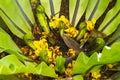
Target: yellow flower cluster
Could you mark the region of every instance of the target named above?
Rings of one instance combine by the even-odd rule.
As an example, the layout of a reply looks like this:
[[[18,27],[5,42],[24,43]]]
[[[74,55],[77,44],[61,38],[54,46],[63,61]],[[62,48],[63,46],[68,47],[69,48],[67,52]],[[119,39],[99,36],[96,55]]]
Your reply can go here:
[[[23,53],[25,55],[31,59],[36,59],[37,57],[33,52],[28,46],[24,46],[26,47],[22,47],[21,50]]]
[[[66,36],[74,38],[77,36],[79,31],[74,27],[70,27],[70,28],[64,30]]]
[[[46,39],[43,38],[38,41],[33,41],[33,45],[34,44],[36,48],[35,52],[36,56],[40,56],[40,52],[43,50],[48,50],[48,44]]]
[[[88,37],[90,36],[88,32],[87,31],[84,35],[84,39],[90,38]]]
[[[96,20],[94,18],[90,21],[86,21],[86,23],[87,27],[86,25],[87,33],[86,31],[83,37],[84,38],[79,41],[82,43],[86,42],[86,41],[90,36],[90,31],[94,30],[94,25],[95,27]]]
[[[76,54],[75,50],[71,49],[69,49],[67,53],[68,56],[75,56],[75,52]]]
[[[111,69],[116,65],[114,64],[107,64],[107,67]]]
[[[90,21],[86,21],[87,26],[87,30],[90,31],[94,30],[94,26],[96,22],[96,20],[94,18]]]
[[[42,39],[46,39],[47,38],[49,34],[45,33],[47,32],[42,32],[41,40]]]
[[[45,39],[49,37],[52,37],[53,35],[54,34],[50,33],[49,34],[45,32],[42,32],[41,35],[40,39]]]
[[[59,23],[62,22],[64,23],[67,28],[70,27],[71,24],[69,22],[67,18],[64,18],[66,17],[62,15],[61,17],[60,15],[60,18],[53,16],[52,21],[49,22],[49,25],[53,28],[58,28],[59,27]]]
[[[72,69],[75,63],[74,59],[71,63],[69,63],[65,71],[65,75],[68,77],[71,77],[72,75]]]
[[[66,17],[62,15],[62,16],[59,17],[61,18],[53,17],[53,20],[49,22],[49,25],[53,28],[58,28],[61,21],[62,22],[63,22],[65,26],[64,28],[66,29],[64,31],[66,36],[74,38],[77,36],[79,31],[74,27],[72,26],[67,18],[64,18]]]
[[[101,77],[100,70],[97,71],[93,72],[92,71],[92,75],[93,79],[91,80],[95,80],[100,78]]]
[[[65,74],[67,77],[71,77],[72,69],[70,68],[66,68],[65,73]]]
[[[57,56],[62,55],[62,52],[58,49],[61,47],[57,46],[54,46],[56,47],[50,47],[49,49],[48,56],[47,57],[49,62],[51,62],[55,64],[55,60]]]
[[[36,48],[35,52],[34,52],[36,56],[40,56],[40,52],[43,50],[46,50],[47,52],[46,60],[48,60],[48,62],[55,63],[55,58],[56,60],[57,55],[62,55],[62,52],[58,49],[61,47],[57,46],[53,47],[49,47],[46,39],[45,40],[46,36],[42,37],[41,37],[39,41],[33,41],[33,43]]]

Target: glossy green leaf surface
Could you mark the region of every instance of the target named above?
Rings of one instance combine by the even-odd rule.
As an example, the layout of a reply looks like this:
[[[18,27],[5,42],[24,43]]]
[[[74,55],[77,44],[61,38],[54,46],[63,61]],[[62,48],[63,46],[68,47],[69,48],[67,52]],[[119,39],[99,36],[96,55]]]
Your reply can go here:
[[[31,28],[34,23],[35,23],[31,7],[29,1],[30,0],[22,0],[24,1],[18,0],[8,0],[10,1],[6,0],[2,1],[2,0],[0,2],[0,15],[7,25],[12,32],[13,33],[20,38],[23,38],[24,34],[29,33],[31,33]]]
[[[107,14],[104,20],[98,29],[100,31],[106,34],[107,35],[109,35],[113,33],[117,28],[120,23],[119,19],[120,21],[120,5],[119,7],[120,0],[117,0],[115,5]]]
[[[23,53],[21,51],[11,38],[1,27],[0,29],[0,53],[4,51],[10,54],[12,54],[16,55],[19,59],[23,59],[25,57],[21,54],[19,53]]]
[[[13,41],[9,35],[10,34],[7,34],[1,27],[0,29],[0,47],[3,48],[9,49],[21,52],[19,48],[17,46]]]
[[[46,61],[44,62],[48,62],[48,60],[46,56],[47,56],[48,52],[48,51],[43,49],[42,51],[41,49],[40,56],[41,60]]]
[[[49,33],[50,32],[49,27],[47,21],[47,17],[45,15],[45,10],[43,6],[39,5],[36,10],[37,14],[38,20],[44,32],[45,31],[47,33]]]
[[[107,43],[109,45],[110,45],[115,42],[120,40],[120,33],[119,35],[120,31],[120,24],[117,28],[117,29],[112,36]]]
[[[72,78],[75,80],[84,80],[82,75],[77,75]]]
[[[72,24],[72,25],[76,26],[83,14],[84,13],[87,6],[89,0],[69,0],[69,15],[70,21]],[[75,11],[75,7],[76,9],[78,6],[78,10]],[[73,16],[77,18],[73,19]],[[75,23],[72,22],[73,20],[74,22]],[[77,6],[75,5],[77,4]],[[78,2],[79,3],[77,3],[77,2]],[[74,12],[75,12],[75,13],[74,14]],[[74,15],[75,14],[77,15]]]
[[[9,55],[11,56],[7,56],[1,59],[0,62],[0,74],[12,74],[21,72],[22,74],[24,71],[24,64],[23,64],[17,59],[18,58],[13,55]],[[23,70],[20,70],[21,69]]]
[[[44,62],[42,62],[36,67],[37,73],[38,74],[40,74],[44,76],[54,77],[55,79],[56,75],[56,74],[53,68],[46,66],[48,65]]]
[[[64,66],[65,60],[66,59],[61,56],[57,56],[56,61],[56,65],[55,66],[58,72],[63,73],[65,72],[65,67]]]
[[[18,2],[21,6],[23,10],[27,16],[30,20],[33,25],[35,22],[33,15],[32,10],[30,3],[30,1],[28,0],[22,0],[24,1],[18,0]]]
[[[54,11],[54,15],[52,15],[51,10],[50,5],[50,1],[49,3],[50,0],[44,0],[40,0],[40,1],[42,5],[43,6],[44,6],[46,14],[47,14],[50,19],[52,17],[50,16],[54,16],[57,12],[58,14],[56,15],[59,15],[60,11],[61,1],[63,0],[51,0],[52,1],[53,3],[53,7],[52,8]]]
[[[95,18],[96,20],[103,14],[107,7],[109,3],[109,0],[89,0],[89,1],[86,12],[86,20],[92,20],[90,19]]]
[[[88,5],[86,11],[85,19],[88,20],[96,4],[98,0],[89,0]]]
[[[120,48],[119,50],[120,41],[117,42],[115,42],[111,47],[105,46],[102,52],[102,55],[100,59],[100,64],[103,63],[101,64],[106,64],[118,62],[120,61],[119,55],[120,57]]]
[[[9,55],[5,57],[0,60],[0,74],[2,75],[6,74],[5,75],[11,74],[22,73],[26,73],[41,74],[43,76],[56,77],[56,75],[54,69],[51,68],[47,66],[48,65],[44,62],[39,63],[41,64],[36,65],[35,63],[25,62],[20,62],[15,55]],[[49,74],[48,72],[49,70]]]
[[[98,62],[97,58],[98,54],[96,53],[93,54],[90,58],[88,57],[82,52],[82,54],[81,52],[77,59],[75,65],[74,65],[72,74],[83,74],[88,70],[94,65],[98,64]]]
[[[86,56],[83,52],[79,54],[79,55],[73,68],[72,74],[85,74],[86,71],[89,71],[100,68],[100,66],[105,65],[103,64],[108,64],[112,63],[110,64],[115,63],[120,61],[119,55],[120,57],[120,48],[119,50],[120,41],[116,42],[110,47],[106,46],[103,48],[103,49],[102,53],[98,54],[99,53],[94,53],[89,57]]]
[[[110,0],[100,0],[100,2],[96,11],[94,15],[93,14],[93,18],[95,18],[97,20],[104,12],[108,6]]]

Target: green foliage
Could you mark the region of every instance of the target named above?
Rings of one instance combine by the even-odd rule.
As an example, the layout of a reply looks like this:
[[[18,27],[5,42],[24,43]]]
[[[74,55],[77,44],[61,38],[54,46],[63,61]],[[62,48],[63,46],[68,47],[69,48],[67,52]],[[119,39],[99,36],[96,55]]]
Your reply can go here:
[[[113,34],[106,44],[103,38],[95,37],[95,41],[94,43],[92,39],[90,42],[91,44],[95,44],[94,49],[91,53],[92,54],[89,58],[84,52],[81,52],[82,50],[76,40],[70,38],[63,35],[64,33],[63,24],[60,24],[60,33],[63,40],[68,47],[69,48],[71,48],[75,50],[78,57],[77,57],[75,65],[73,67],[72,74],[77,76],[74,76],[74,80],[83,80],[83,76],[88,72],[91,72],[101,67],[102,65],[111,63],[115,63],[120,61],[119,57],[120,55],[120,51],[119,47],[120,43],[119,41],[120,37],[119,30],[120,32],[120,5],[119,7],[120,0],[116,0],[116,4],[115,5],[106,15],[102,23],[99,27],[98,25],[98,30],[106,35],[106,37],[111,35],[112,34]],[[25,59],[29,59],[19,53],[23,53],[21,51],[8,34],[1,28],[0,29],[0,53],[2,52],[6,52],[10,54],[11,55],[6,56],[1,59],[0,60],[0,74],[4,75],[22,73],[28,73],[39,74],[39,75],[51,77],[56,78],[56,74],[54,69],[48,66],[46,63],[49,63],[46,57],[48,53],[47,50],[42,50],[40,53],[40,57],[42,61],[40,64],[37,64],[30,62],[25,61]],[[26,44],[30,46],[33,50],[37,49],[33,46],[32,41],[35,38],[32,34],[32,28],[31,28],[35,23],[34,17],[32,11],[29,0],[6,0],[2,1],[2,0],[0,2],[0,15],[11,31],[14,34],[18,37],[24,40]],[[100,18],[107,8],[107,7],[110,2],[109,0],[69,0],[69,16],[71,24],[76,27],[79,21],[85,12],[85,20],[90,20],[94,17],[97,21]],[[42,5],[39,5],[36,10],[37,14],[36,14],[41,27],[46,33],[50,33],[50,31],[46,15],[46,13],[49,18],[49,19],[57,13],[58,13],[59,16],[61,1],[63,0],[38,0],[40,1]],[[64,66],[65,62],[65,58],[62,56],[57,56],[55,65],[56,71],[62,74],[66,71]],[[86,25],[85,21],[80,24],[79,29],[79,34],[77,37],[78,42],[84,36],[87,31],[86,29]],[[99,51],[102,50],[100,54],[95,51]],[[88,43],[90,39],[91,38],[87,39]],[[81,74],[80,75],[76,75],[77,74]],[[86,45],[89,46],[91,45]],[[109,46],[104,46],[107,45]]]
[[[23,53],[21,51],[11,38],[9,35],[10,34],[7,34],[1,27],[0,29],[0,53],[4,51],[10,54],[14,54],[15,55],[21,60],[25,59],[25,57],[21,54],[19,53]],[[27,58],[26,57],[26,59],[27,59]]]
[[[48,54],[47,50],[42,50],[40,53],[40,59],[46,62],[48,62],[47,55]]]
[[[0,60],[0,73],[1,75],[6,74],[4,75],[11,74],[24,73],[28,73],[39,74],[43,76],[45,76],[54,77],[55,79],[56,75],[54,69],[53,69],[48,66],[47,65],[45,62],[41,62],[41,63],[37,65],[33,63],[29,62],[20,62],[15,55],[9,55],[5,57]],[[50,73],[47,72],[48,70],[49,72]]]
[[[55,79],[56,75],[55,70],[53,68],[46,66],[48,65],[44,62],[41,62],[36,68],[37,71],[36,74],[40,74],[44,76],[54,77]],[[48,71],[49,71],[49,72],[48,73]]]
[[[77,75],[72,78],[75,80],[84,80],[82,76],[83,75]]]
[[[61,56],[57,56],[56,61],[56,66],[55,64],[56,70],[57,71],[61,73],[61,74],[65,72],[65,66],[64,68],[65,58]]]
[[[114,43],[111,47],[105,46],[103,49],[102,53],[98,53],[100,54],[96,53],[93,54],[89,57],[88,57],[82,52],[80,53],[73,68],[73,70],[72,74],[83,74],[83,75],[88,71],[92,70],[93,69],[97,67],[95,66],[100,66],[106,64],[119,62],[120,60],[119,55],[120,57],[120,49],[119,48],[120,42],[115,42],[117,43]]]
[[[120,34],[119,33],[120,29],[120,25],[119,25],[114,33],[107,43],[107,45],[110,45],[116,41],[119,41],[120,39]]]
[[[41,5],[39,5],[36,10],[38,19],[41,26],[44,32],[45,31],[47,33],[49,33],[50,32],[47,21],[47,17],[45,15],[45,10],[43,6]]]
[[[87,23],[84,22],[80,23],[79,28],[80,31],[77,37],[77,40],[80,40],[85,34],[87,30],[86,28],[86,24]]]
[[[119,62],[120,60],[119,55],[120,57],[120,48],[119,50],[120,41],[114,43],[113,44],[111,47],[106,46],[103,48],[102,55],[100,59],[100,63],[105,64]]]
[[[14,34],[18,37],[22,39],[24,38],[25,41],[27,45],[28,45],[32,48],[35,49],[35,48],[31,42],[30,40],[34,39],[33,38],[33,37],[32,33],[31,28],[35,22],[32,11],[29,1],[29,0],[20,1],[20,0],[6,0],[3,2],[4,1],[0,1],[0,15],[4,21],[7,25],[9,29],[10,29],[13,34]],[[25,38],[26,36],[24,35],[27,35],[27,38]],[[28,35],[30,36],[28,39]],[[5,7],[8,6],[10,7]]]
[[[19,1],[21,0],[6,0],[4,1],[0,1],[0,14],[2,18],[5,22],[10,30],[17,36],[18,36],[18,37],[23,39],[23,36],[28,33],[28,34],[31,33],[31,26],[35,23],[32,11],[30,5],[29,0]],[[5,7],[8,6],[10,7]]]
[[[40,1],[42,5],[43,7],[44,5],[45,11],[46,13],[49,18],[51,18],[51,16],[53,16],[57,14],[57,17],[59,15],[61,3],[62,0],[48,0],[50,1],[46,0],[40,0]]]
[[[34,37],[32,34],[33,33],[28,33],[30,34],[25,34],[23,38],[24,42],[34,50],[37,48],[33,45],[32,39],[33,41]]]
[[[95,53],[91,56],[90,57],[90,58],[86,56],[83,52],[81,52],[78,57],[76,61],[74,67],[73,65],[73,70],[72,74],[86,74],[84,73],[88,70],[94,65],[98,64],[98,57],[97,59],[98,54],[96,53]]]
[[[89,1],[86,12],[86,20],[92,20],[90,19],[95,18],[96,20],[103,14],[107,7],[109,3],[109,0],[89,0]]]
[[[72,24],[73,25],[77,26],[76,25],[78,24],[79,20],[82,16],[85,11],[85,10],[87,7],[89,0],[69,0],[69,13],[70,11],[69,15],[70,21]],[[76,13],[75,10],[76,5],[79,7],[76,9]]]
[[[106,44],[103,38],[89,38],[87,41],[86,45],[86,49],[88,49],[89,53],[89,54],[93,54],[95,52],[102,50],[103,48]],[[90,44],[91,43],[93,44]],[[94,46],[94,47],[93,48],[93,46]]]
[[[109,11],[105,17],[104,21],[103,21],[98,30],[102,32],[107,35],[109,35],[113,33],[117,28],[120,23],[119,19],[120,21],[120,5],[119,7],[120,0],[117,0],[115,6]]]

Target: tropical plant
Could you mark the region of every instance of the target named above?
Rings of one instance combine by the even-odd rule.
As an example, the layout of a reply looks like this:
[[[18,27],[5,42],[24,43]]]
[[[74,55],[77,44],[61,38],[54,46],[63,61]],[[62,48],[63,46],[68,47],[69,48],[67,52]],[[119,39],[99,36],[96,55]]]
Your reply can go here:
[[[26,73],[30,73],[54,78],[59,79],[60,77],[64,78],[65,73],[65,78],[70,79],[80,80],[84,80],[84,77],[88,77],[89,73],[93,73],[98,70],[103,66],[109,64],[118,63],[120,60],[119,58],[120,54],[119,46],[120,44],[120,33],[119,35],[120,27],[120,5],[119,7],[120,0],[115,0],[115,5],[109,10],[105,10],[109,7],[107,6],[112,3],[110,0],[69,0],[67,1],[69,5],[65,5],[70,9],[66,10],[69,12],[68,16],[63,16],[67,14],[61,15],[61,11],[64,11],[62,4],[64,0],[22,0],[3,0],[5,1],[0,0],[0,15],[2,19],[7,25],[10,31],[16,36],[24,41],[28,46],[32,48],[32,54],[36,58],[32,60],[21,54],[25,52],[22,52],[12,39],[7,32],[2,29],[4,27],[3,22],[0,22],[3,26],[0,30],[0,53],[4,52],[11,53],[0,60],[0,74],[5,75],[11,74]],[[41,30],[39,36],[40,40],[36,40],[36,38],[33,34],[32,29],[37,25]],[[100,17],[104,15],[103,21],[99,22]],[[96,79],[101,78],[100,74],[98,77],[91,76]],[[39,58],[39,63],[34,61]],[[113,79],[115,78],[110,78]]]
[[[6,0],[3,2],[2,0],[0,3],[1,3],[0,6],[0,14],[2,18],[8,26],[8,27],[11,31],[11,32],[17,36],[18,37],[22,39],[24,39],[24,40],[28,45],[34,49],[35,49],[31,42],[31,40],[35,39],[34,38],[31,31],[31,28],[34,24],[35,23],[31,7],[30,8],[30,4],[28,0],[24,0],[24,2],[23,2],[16,0],[12,0],[8,1]],[[5,7],[8,5],[10,5],[9,7]],[[14,11],[16,11],[16,14],[14,14]],[[27,7],[29,8],[26,8]]]

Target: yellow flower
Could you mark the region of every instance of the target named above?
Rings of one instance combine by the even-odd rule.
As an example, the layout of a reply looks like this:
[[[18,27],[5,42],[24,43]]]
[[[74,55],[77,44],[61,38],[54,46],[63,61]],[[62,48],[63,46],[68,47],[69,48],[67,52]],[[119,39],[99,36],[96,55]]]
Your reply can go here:
[[[94,19],[93,17],[91,21],[94,26],[96,22],[96,21],[95,17]]]
[[[90,21],[86,21],[87,26],[87,30],[90,31],[94,30],[94,26],[96,22],[96,20],[94,18]]]
[[[66,36],[74,38],[77,36],[79,31],[74,27],[70,27],[70,28],[64,30]]]
[[[58,55],[62,55],[62,52],[58,49],[61,47],[58,46],[54,46],[56,47],[49,47],[48,52],[48,56],[47,54],[48,61],[55,64],[55,60]]]
[[[97,71],[93,72],[92,73],[92,77],[95,79],[97,79],[101,77],[100,70]]]
[[[60,20],[61,21],[63,21],[66,26],[66,28],[69,28],[71,25],[68,19],[66,18],[64,17],[66,16],[61,15]]]
[[[71,49],[69,49],[67,53],[68,56],[75,56],[75,52],[76,54],[75,50]]]
[[[64,23],[66,28],[69,28],[71,25],[68,19],[66,18],[64,18],[66,17],[62,15],[62,16],[59,17],[61,18],[58,18],[54,16],[52,19],[53,20],[49,22],[50,27],[54,28],[58,28],[59,27],[59,23],[62,22]]]
[[[41,51],[41,50],[45,49],[43,50],[48,50],[48,45],[47,40],[43,38],[43,39],[38,40],[40,41],[33,41],[33,45],[34,44],[36,48],[35,52],[36,56],[39,56]]]
[[[73,67],[75,64],[75,60],[71,60],[73,61],[67,65],[67,68],[73,68]]]
[[[42,35],[40,39],[46,39],[47,38],[49,34],[45,33],[47,32],[42,32]]]
[[[94,27],[91,21],[86,21],[87,25],[87,29],[88,31],[92,31],[94,28]]]
[[[72,68],[74,66],[76,61],[74,60],[72,60]]]
[[[54,69],[55,69],[55,65],[54,64],[50,64],[49,66]]]
[[[58,55],[62,55],[62,52],[58,49],[60,49],[60,46],[55,46],[54,51],[53,49],[53,53]]]
[[[72,64],[70,62],[67,67],[70,68],[72,67]]]
[[[53,60],[52,54],[53,56],[52,51],[48,51],[47,57],[49,62],[52,62]]]
[[[34,52],[36,56],[40,56],[40,52],[43,50],[46,50],[47,51],[47,55],[46,58],[49,62],[54,63],[55,63],[55,58],[56,60],[57,55],[62,55],[62,52],[58,49],[61,47],[57,46],[53,47],[55,48],[51,47],[48,47],[48,44],[46,39],[44,38],[40,38],[40,40],[38,41],[33,41],[34,46],[35,44],[36,50]]]
[[[65,74],[67,77],[71,77],[72,69],[73,68],[66,68],[65,73]]]
[[[49,37],[53,37],[53,34],[51,33],[47,34],[49,33],[43,32],[42,33],[42,37],[41,35],[40,39],[47,39]]]
[[[34,46],[38,49],[39,47],[38,43],[40,42],[38,41],[33,41]]]
[[[57,17],[53,16],[53,20],[55,20],[59,21],[60,19]]]
[[[49,22],[49,25],[53,28],[58,28],[61,21],[62,22],[63,22],[65,26],[64,28],[65,28],[64,32],[65,30],[65,35],[69,37],[75,38],[78,34],[79,31],[74,27],[72,26],[71,25],[69,21],[66,17],[62,15],[62,16],[59,17],[61,18],[53,17],[52,21]]]
[[[54,28],[58,28],[59,22],[60,21],[53,20],[55,21],[50,21],[49,23],[50,27]]]
[[[40,55],[40,50],[35,50],[35,55],[38,56]]]
[[[54,28],[58,28],[59,22],[59,18],[55,17],[54,15],[52,21],[49,22],[50,27]]]
[[[54,28],[58,28],[58,27],[60,20],[60,19],[54,16],[53,17],[52,21],[49,22],[50,27]]]
[[[114,64],[107,64],[107,67],[111,69],[112,68],[114,67]]]
[[[90,38],[88,37],[90,36],[88,32],[87,31],[84,35],[84,39]]]
[[[71,77],[72,75],[72,70],[75,63],[75,60],[71,60],[73,61],[71,62],[67,65],[66,71],[65,69],[65,74],[67,77]]]

